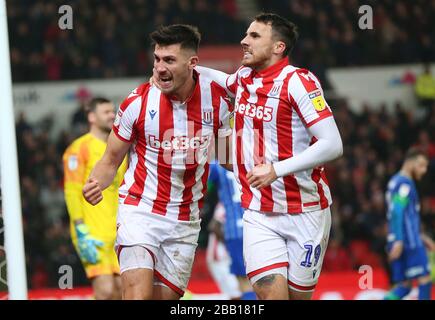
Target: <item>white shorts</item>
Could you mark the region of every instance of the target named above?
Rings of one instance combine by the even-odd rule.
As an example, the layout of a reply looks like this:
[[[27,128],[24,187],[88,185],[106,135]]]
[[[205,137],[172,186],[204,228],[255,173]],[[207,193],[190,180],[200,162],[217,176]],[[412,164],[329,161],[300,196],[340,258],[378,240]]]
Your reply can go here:
[[[117,219],[117,236],[115,246],[118,258],[123,247],[132,246],[141,246],[147,249],[151,254],[154,261],[154,266],[155,284],[167,286],[182,296],[187,286],[190,277],[196,249],[200,228],[200,221],[183,221],[173,220],[161,215],[152,213],[145,213],[141,205],[137,206],[124,204],[119,204]],[[131,269],[140,268],[140,266],[135,266],[130,264],[127,266],[123,265],[122,261],[119,261],[121,273]]]
[[[298,214],[264,213],[247,209],[244,213],[243,220],[243,244],[244,258],[248,276],[252,284],[268,274],[279,273],[287,278],[289,288],[299,291],[313,291],[318,280],[328,242],[331,225],[331,218],[330,207],[326,209]]]

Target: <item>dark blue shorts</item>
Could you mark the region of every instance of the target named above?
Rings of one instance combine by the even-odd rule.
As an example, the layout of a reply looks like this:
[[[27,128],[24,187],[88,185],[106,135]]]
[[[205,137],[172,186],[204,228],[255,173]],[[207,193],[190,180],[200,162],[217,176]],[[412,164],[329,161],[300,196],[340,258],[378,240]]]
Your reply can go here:
[[[413,249],[405,249],[399,259],[395,260],[391,264],[392,279],[394,283],[400,282],[417,278],[430,274],[430,267],[426,251],[424,247],[420,247]]]
[[[246,276],[246,271],[243,258],[243,243],[241,238],[239,239],[229,239],[225,240],[226,247],[228,251],[232,261],[230,269],[230,272],[236,276]]]

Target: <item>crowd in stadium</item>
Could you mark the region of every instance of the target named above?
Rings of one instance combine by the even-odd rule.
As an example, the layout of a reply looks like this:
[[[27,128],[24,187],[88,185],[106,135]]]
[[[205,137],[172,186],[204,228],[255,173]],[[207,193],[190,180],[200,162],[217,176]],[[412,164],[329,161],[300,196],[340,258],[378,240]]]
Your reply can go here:
[[[149,49],[149,34],[157,24],[188,23],[198,26],[202,34],[202,45],[238,44],[248,25],[240,17],[235,0],[216,1],[208,0],[174,0],[96,1],[72,0],[67,3],[72,6],[74,19],[73,30],[63,31],[59,29],[57,9],[64,1],[34,1],[25,0],[8,2],[8,11],[12,69],[14,81],[25,81],[134,76],[140,76],[150,72],[152,55]],[[395,0],[364,0],[342,1],[296,0],[289,1],[273,0],[259,0],[257,4],[259,9],[279,12],[297,24],[300,34],[300,39],[293,54],[296,65],[308,67],[322,79],[325,68],[335,66],[368,65],[427,61],[435,56],[435,29],[432,22],[435,18],[435,2],[426,0],[411,1]],[[373,8],[373,30],[361,30],[358,25],[359,18],[358,7],[366,3]]]
[[[151,0],[121,1],[116,0],[91,2],[82,0],[68,1],[73,10],[73,30],[62,31],[58,26],[58,9],[65,1],[40,1],[18,1],[8,3],[9,35],[11,42],[11,64],[14,81],[25,81],[112,77],[143,75],[150,71],[150,63],[152,56],[150,51],[148,34],[158,25],[176,23],[188,23],[198,26],[202,33],[204,44],[236,43],[245,29],[245,24],[238,19],[234,0],[224,1],[202,0],[197,1],[185,0]]]
[[[247,26],[239,17],[234,0],[221,1],[203,0],[175,0],[95,1],[71,0],[67,2],[74,8],[74,29],[68,32],[59,31],[57,9],[64,1],[21,0],[8,3],[8,12],[13,82],[87,78],[107,78],[150,74],[151,61],[148,35],[155,25],[187,22],[198,26],[203,36],[202,44],[238,43]],[[398,103],[393,113],[388,113],[385,107],[377,106],[376,110],[364,105],[362,113],[353,113],[344,101],[337,101],[333,106],[334,114],[342,136],[344,147],[344,156],[327,166],[327,175],[330,180],[334,203],[332,211],[333,221],[332,233],[324,264],[324,271],[352,269],[364,264],[382,267],[385,262],[386,220],[384,199],[385,185],[390,177],[399,169],[405,150],[412,145],[420,145],[426,149],[431,159],[429,173],[419,185],[422,208],[422,219],[428,231],[435,230],[435,190],[428,185],[435,180],[435,113],[421,118],[417,110],[411,111]],[[327,67],[418,62],[426,61],[435,56],[435,31],[432,22],[435,18],[435,1],[418,0],[414,1],[386,0],[372,1],[258,0],[259,8],[284,13],[299,26],[300,38],[294,52],[295,65],[308,67],[322,79],[324,71]],[[82,267],[69,237],[69,223],[63,196],[62,154],[69,143],[80,134],[80,130],[63,132],[56,140],[50,139],[52,124],[50,119],[37,125],[29,125],[23,113],[17,121],[17,139],[28,278],[30,288],[57,286],[59,265],[70,264],[75,271],[74,280],[75,285],[87,283]],[[373,5],[375,31],[358,29],[358,7],[362,4]],[[84,127],[85,119],[79,111],[71,122],[71,128]]]

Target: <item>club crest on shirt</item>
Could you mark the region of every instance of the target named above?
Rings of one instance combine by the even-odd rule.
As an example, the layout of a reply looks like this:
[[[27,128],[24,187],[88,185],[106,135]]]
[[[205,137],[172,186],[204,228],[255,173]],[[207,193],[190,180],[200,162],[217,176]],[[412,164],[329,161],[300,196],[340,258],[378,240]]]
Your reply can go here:
[[[204,109],[202,113],[202,120],[204,124],[209,125],[212,123],[213,119],[212,114],[213,116],[213,109]]]
[[[77,155],[70,155],[68,158],[68,166],[69,170],[74,171],[78,168],[78,160]]]
[[[319,89],[315,91],[310,93],[309,96],[310,100],[314,107],[318,112],[325,110],[326,106],[326,103]]]
[[[279,95],[281,91],[282,85],[282,81],[278,82],[280,83],[275,83],[272,88],[269,92],[268,95],[268,97],[275,97]]]

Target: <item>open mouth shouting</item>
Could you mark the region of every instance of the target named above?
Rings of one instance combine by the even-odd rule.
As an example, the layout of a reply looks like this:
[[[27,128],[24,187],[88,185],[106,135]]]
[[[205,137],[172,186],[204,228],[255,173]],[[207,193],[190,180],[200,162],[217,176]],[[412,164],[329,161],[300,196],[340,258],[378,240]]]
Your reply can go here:
[[[173,81],[173,77],[170,75],[159,75],[158,78],[158,83],[162,90],[171,88]]]

